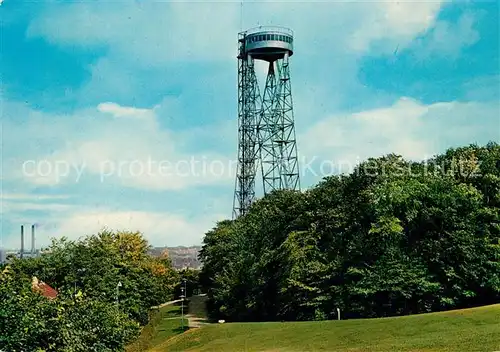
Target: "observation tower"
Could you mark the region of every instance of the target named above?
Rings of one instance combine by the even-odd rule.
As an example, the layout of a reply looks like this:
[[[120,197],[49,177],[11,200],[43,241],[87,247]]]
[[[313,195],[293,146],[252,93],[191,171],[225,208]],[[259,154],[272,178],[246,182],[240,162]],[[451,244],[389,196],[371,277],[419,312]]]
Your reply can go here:
[[[255,198],[255,180],[259,167],[262,175],[264,195],[276,189],[300,190],[300,184],[290,76],[289,60],[293,53],[293,32],[289,29],[281,27],[259,27],[239,33],[238,43],[239,47],[238,56],[238,162],[233,207],[233,218],[245,214]],[[255,60],[268,62],[268,69],[264,91],[261,97],[254,65]]]

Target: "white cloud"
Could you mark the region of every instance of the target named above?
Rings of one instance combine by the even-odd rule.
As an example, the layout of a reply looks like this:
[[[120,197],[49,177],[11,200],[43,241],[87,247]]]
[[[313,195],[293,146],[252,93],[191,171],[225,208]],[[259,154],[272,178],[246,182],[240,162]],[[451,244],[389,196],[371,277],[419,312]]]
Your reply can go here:
[[[95,111],[88,110],[76,113],[71,118],[74,124],[58,124],[59,117],[43,116],[43,123],[53,122],[53,128],[38,135],[30,134],[39,148],[23,150],[17,147],[16,139],[8,140],[5,146],[7,153],[15,151],[6,168],[11,178],[23,179],[35,185],[50,186],[81,182],[83,178],[94,177],[95,182],[120,184],[129,187],[158,190],[178,190],[197,185],[226,183],[233,180],[237,165],[229,156],[211,151],[199,144],[194,152],[184,151],[186,139],[192,140],[196,143],[197,136],[203,137],[207,130],[197,128],[175,132],[160,127],[157,114],[163,112],[157,107],[150,109],[140,109],[133,107],[126,107],[108,102],[99,105]],[[9,123],[6,127],[10,134],[18,132],[16,126]],[[106,119],[107,114],[116,117],[129,117],[126,119]],[[30,126],[37,126],[36,118]],[[59,136],[65,136],[67,140],[59,140]],[[60,141],[52,144],[48,141]],[[75,132],[75,125],[80,127]]]
[[[441,1],[419,3],[395,0],[378,2],[355,1],[347,2],[245,1],[242,8],[238,2],[229,1],[204,3],[187,1],[151,2],[126,1],[102,3],[80,2],[59,6],[49,6],[31,22],[27,33],[28,37],[40,37],[52,43],[69,48],[79,46],[86,51],[97,49],[104,53],[87,68],[92,77],[73,94],[76,99],[84,102],[100,100],[119,101],[139,101],[145,90],[153,92],[177,91],[186,82],[201,89],[207,94],[227,94],[220,91],[236,80],[237,32],[260,25],[274,25],[290,27],[294,30],[296,55],[293,59],[294,94],[297,102],[303,98],[303,105],[307,105],[309,96],[318,99],[318,94],[323,94],[330,105],[340,104],[354,93],[361,94],[369,90],[357,81],[359,57],[366,55],[383,53],[407,46],[419,35],[431,28],[442,5]],[[220,68],[213,76],[202,73],[200,66],[227,63],[226,70]],[[184,80],[179,78],[179,68],[195,63],[193,71],[183,71]],[[320,93],[309,92],[312,86],[318,87]],[[258,65],[259,74],[267,69],[263,65]],[[228,82],[221,85],[213,82]],[[297,63],[301,66],[299,73]]]
[[[0,201],[5,200],[43,200],[63,199],[67,199],[70,197],[67,195],[48,195],[42,194],[44,195],[34,194],[12,193],[1,193],[0,196]]]
[[[100,110],[115,114],[148,118],[113,119],[86,117],[93,120],[94,124],[80,124],[87,129],[81,136],[72,138],[73,127],[55,128],[51,134],[44,134],[39,144],[63,134],[73,142],[55,145],[51,154],[44,148],[30,151],[29,157],[16,159],[17,171],[17,178],[35,185],[49,186],[76,185],[82,182],[96,185],[103,184],[147,190],[180,190],[199,185],[226,185],[234,182],[236,167],[235,133],[230,132],[235,129],[234,121],[211,128],[193,128],[183,131],[175,132],[159,127],[157,114],[166,113],[161,108],[139,109],[131,107],[124,107],[114,103],[100,104]],[[298,135],[298,148],[302,156],[349,161],[354,164],[369,157],[395,152],[412,159],[423,159],[458,143],[485,142],[498,139],[497,129],[491,127],[498,126],[498,103],[470,103],[446,102],[427,105],[409,98],[401,98],[391,106],[353,113],[339,114],[321,120]],[[234,137],[218,152],[211,151],[211,146],[224,141],[230,135]],[[23,171],[21,167],[23,160],[31,160],[30,168]],[[198,144],[193,149],[188,140]],[[83,116],[77,112],[75,120]]]
[[[97,110],[104,113],[108,113],[116,117],[123,117],[144,118],[154,118],[154,112],[150,109],[143,109],[131,107],[124,107],[112,102],[105,102],[107,103],[102,103],[97,106]]]
[[[126,61],[134,61],[138,66],[163,65],[166,60],[198,60],[204,56],[231,60],[235,55],[235,46],[234,33],[238,26],[237,17],[239,7],[237,3],[192,3],[179,1],[150,3],[129,1],[115,3],[74,3],[64,7],[51,7],[41,16],[31,23],[28,32],[30,36],[43,36],[52,42],[62,44],[79,44],[83,46],[109,46],[112,56],[120,57]],[[217,34],[217,40],[213,40],[212,34]],[[67,28],[63,32],[60,28]]]
[[[475,43],[480,39],[480,35],[474,27],[479,18],[477,13],[464,13],[455,24],[445,21],[437,21],[429,32],[429,37],[424,39],[420,38],[415,41],[412,50],[418,59],[425,59],[431,56],[441,56],[450,59],[456,59],[459,55],[463,48],[467,47]]]
[[[320,160],[329,160],[350,165],[349,171],[359,162],[371,157],[375,157],[391,153],[399,154],[406,158],[417,160],[427,159],[449,147],[473,143],[483,144],[491,140],[500,141],[500,111],[498,102],[476,103],[445,102],[426,105],[411,98],[401,98],[389,107],[329,117],[314,125],[303,134],[299,136],[301,143],[299,150],[308,161],[315,156]]]
[[[495,75],[485,76],[480,76],[473,78],[469,80],[463,84],[463,88],[466,92],[464,98],[465,100],[470,101],[500,101],[500,73]]]
[[[317,100],[316,106],[325,105],[336,107],[352,97],[353,92],[360,95],[373,92],[357,80],[359,58],[365,55],[386,53],[410,45],[415,38],[432,27],[443,2],[439,1],[419,3],[395,0],[378,2],[355,1],[351,2],[244,1],[241,12],[240,3],[231,1],[202,3],[185,1],[163,2],[147,2],[125,1],[100,4],[85,2],[72,3],[65,6],[50,6],[31,22],[27,34],[31,37],[40,37],[52,43],[70,48],[76,45],[87,51],[105,48],[102,55],[88,67],[91,78],[74,93],[76,100],[95,103],[97,99],[123,102],[140,100],[145,90],[151,91],[153,96],[181,89],[184,96],[197,89],[202,89],[204,93],[222,96],[229,91],[230,84],[236,80],[237,32],[259,25],[277,25],[293,28],[295,37],[295,53],[292,65],[293,86],[297,112],[308,110],[312,100]],[[201,65],[220,64],[216,74],[206,74]],[[179,78],[179,68],[195,62],[194,69],[182,71],[183,78]],[[228,110],[211,112],[210,117],[228,115]],[[257,68],[260,78],[267,68],[258,64]],[[191,85],[190,89],[184,89],[185,84]],[[230,101],[236,103],[235,95]]]
[[[404,47],[410,43],[414,37],[424,33],[432,26],[444,1],[413,2],[415,1],[396,1],[384,1],[376,2],[374,8],[366,12],[365,16],[351,35],[351,48],[357,51],[364,52],[371,50],[374,43],[378,44],[380,49],[384,51],[393,51],[397,47]]]
[[[130,210],[126,211],[115,211],[107,209],[82,209],[77,212],[69,213],[62,216],[53,216],[48,222],[37,224],[37,242],[42,245],[47,245],[51,238],[60,238],[64,236],[73,239],[88,235],[94,234],[105,228],[118,231],[140,231],[150,243],[159,246],[166,245],[171,246],[199,244],[205,234],[216,222],[225,217],[219,214],[197,217],[196,222],[179,215],[165,213]]]
[[[11,202],[3,201],[2,204],[0,213],[5,214],[11,214],[15,212],[34,211],[32,210],[38,211],[40,210],[50,212],[57,212],[66,211],[74,207],[69,204],[47,203],[21,202]]]
[[[2,193],[0,196],[0,215],[6,219],[12,219],[11,217],[23,222],[22,214],[27,211],[42,211],[48,213],[66,212],[73,208],[72,204],[56,202],[59,200],[71,201],[70,195],[58,194],[51,195],[47,194],[12,193]]]
[[[140,3],[129,1],[102,4],[86,3],[74,3],[64,7],[52,7],[31,23],[28,32],[29,36],[42,36],[53,43],[104,46],[108,46],[111,51],[109,56],[119,57],[126,61],[133,61],[139,66],[162,65],[169,61],[204,60],[234,60],[237,48],[236,37],[242,25],[244,29],[260,25],[278,25],[291,27],[296,32],[298,49],[309,54],[322,52],[328,46],[332,52],[341,52],[347,49],[364,52],[369,49],[372,42],[386,39],[403,45],[430,27],[443,2],[439,1],[420,3],[393,0],[380,2],[341,2],[307,3],[292,1],[270,1],[244,2],[242,12],[239,2],[215,2],[206,3],[179,1],[165,3]],[[310,25],[310,19],[314,19],[314,26]]]

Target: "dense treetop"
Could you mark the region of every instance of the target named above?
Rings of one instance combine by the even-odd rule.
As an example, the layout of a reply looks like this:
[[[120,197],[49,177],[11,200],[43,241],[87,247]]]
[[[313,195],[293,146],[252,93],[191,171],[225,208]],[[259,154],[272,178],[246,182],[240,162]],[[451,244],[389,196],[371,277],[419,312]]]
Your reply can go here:
[[[147,323],[151,307],[169,300],[178,281],[178,274],[172,269],[168,258],[153,258],[146,254],[149,246],[140,233],[102,231],[78,241],[70,241],[65,238],[54,241],[40,258],[16,259],[0,273],[0,349],[12,352],[29,351],[85,352],[90,351],[123,351],[125,344],[137,337],[141,325]],[[59,294],[55,300],[49,300],[33,290],[31,286],[32,277],[36,277],[58,290]]]
[[[248,213],[234,221],[223,221],[206,234],[200,256],[204,264],[200,279],[210,298],[210,312],[214,318],[233,320],[305,320],[335,318],[337,308],[341,309],[343,318],[386,316],[426,312],[500,302],[500,146],[494,142],[482,147],[474,145],[453,149],[424,162],[413,162],[396,155],[370,159],[358,165],[351,174],[327,177],[315,187],[305,192],[277,191],[255,202]]]

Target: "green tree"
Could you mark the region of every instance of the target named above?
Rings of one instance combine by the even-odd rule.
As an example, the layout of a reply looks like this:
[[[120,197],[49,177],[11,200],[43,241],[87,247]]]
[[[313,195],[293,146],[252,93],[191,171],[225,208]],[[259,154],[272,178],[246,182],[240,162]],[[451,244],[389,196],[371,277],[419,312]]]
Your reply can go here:
[[[152,258],[147,253],[149,246],[140,233],[116,232],[105,230],[96,235],[92,235],[78,241],[70,241],[66,238],[55,240],[42,255],[36,258],[15,259],[3,274],[0,290],[0,325],[0,346],[10,351],[26,350],[37,351],[122,351],[125,344],[137,335],[140,326],[148,322],[150,308],[171,299],[175,287],[178,283],[178,276],[171,266],[170,261],[163,258]],[[34,276],[60,291],[57,299],[51,301],[31,290],[31,280]]]
[[[369,159],[359,165],[351,174],[327,177],[314,188],[304,192],[281,191],[272,193],[254,203],[247,214],[233,221],[221,222],[206,234],[200,257],[203,263],[200,280],[209,297],[209,309],[212,316],[232,320],[313,320],[333,318],[338,307],[345,318],[368,317],[408,314],[500,302],[500,201],[500,145],[491,142],[483,147],[473,145],[450,150],[424,162],[407,161],[395,154]]]

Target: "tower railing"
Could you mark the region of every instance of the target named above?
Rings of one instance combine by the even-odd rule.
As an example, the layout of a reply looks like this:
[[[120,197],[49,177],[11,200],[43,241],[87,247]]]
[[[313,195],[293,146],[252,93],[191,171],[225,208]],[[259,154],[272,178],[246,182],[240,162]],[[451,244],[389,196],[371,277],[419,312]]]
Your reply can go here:
[[[293,36],[293,31],[290,29],[285,27],[275,26],[258,26],[260,27],[255,27],[240,33],[247,35],[253,34],[255,33],[267,31],[271,31],[289,35]]]

